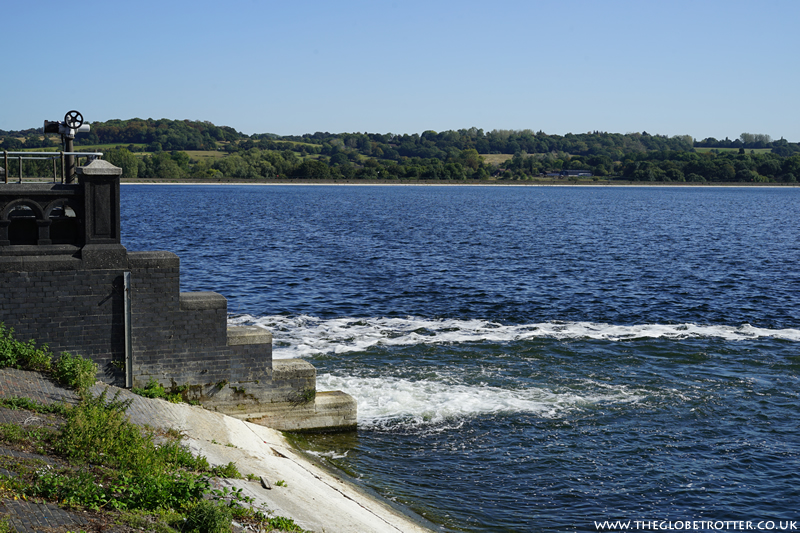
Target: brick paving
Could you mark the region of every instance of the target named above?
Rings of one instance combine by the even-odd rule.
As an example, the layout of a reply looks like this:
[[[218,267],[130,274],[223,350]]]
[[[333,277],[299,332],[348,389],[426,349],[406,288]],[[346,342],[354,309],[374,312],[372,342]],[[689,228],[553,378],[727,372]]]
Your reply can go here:
[[[81,400],[75,392],[49,379],[38,373],[6,368],[0,370],[0,397],[26,397],[43,404],[50,404],[60,402],[76,405]]]
[[[77,513],[66,511],[51,503],[37,503],[18,500],[4,500],[0,506],[3,513],[9,516],[11,525],[14,531],[28,533],[72,531],[86,530],[91,522]]]
[[[127,527],[108,523],[108,518],[98,514],[68,511],[60,508],[55,504],[44,502],[0,499],[0,518],[7,518],[13,531],[24,533],[60,533],[85,531],[89,532],[100,531],[105,532],[132,531]],[[0,369],[0,397],[25,397],[43,404],[52,404],[58,402],[75,405],[80,401],[76,393],[37,373],[12,369]],[[57,415],[35,413],[19,409],[9,409],[0,407],[0,424],[7,423],[29,426],[56,428],[63,424],[63,418]],[[15,460],[38,459],[50,464],[60,463],[57,459],[32,453],[24,452],[0,446],[0,456],[9,457]],[[148,416],[145,405],[137,405],[137,418],[141,424]],[[98,384],[91,390],[97,395],[104,390],[105,384]],[[122,391],[120,396],[140,398],[127,391]],[[0,467],[0,474],[7,475],[12,473]],[[111,387],[113,391],[122,390]],[[142,401],[137,404],[147,404]]]

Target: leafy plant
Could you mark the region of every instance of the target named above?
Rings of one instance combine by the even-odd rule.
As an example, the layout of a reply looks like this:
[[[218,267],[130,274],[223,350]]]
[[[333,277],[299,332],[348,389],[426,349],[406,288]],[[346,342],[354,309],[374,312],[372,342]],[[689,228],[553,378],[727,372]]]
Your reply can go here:
[[[25,439],[26,433],[24,429],[17,424],[9,423],[0,424],[0,441],[11,443],[19,442]]]
[[[283,517],[273,517],[266,519],[265,523],[271,527],[271,528],[293,533],[304,533],[304,530],[299,526],[291,519]]]
[[[97,365],[93,362],[80,356],[64,352],[53,363],[53,355],[46,344],[36,349],[35,341],[20,342],[13,337],[14,330],[0,323],[0,368],[7,367],[51,373],[56,380],[81,392],[87,390],[96,383]]]
[[[127,525],[137,530],[148,531],[155,533],[175,533],[176,528],[179,532],[184,524],[184,514],[175,511],[170,509],[162,509],[154,511],[132,510],[120,511],[116,518],[118,523]],[[170,527],[171,524],[177,527]]]
[[[116,466],[128,469],[135,469],[144,461],[149,461],[152,456],[151,450],[155,448],[151,435],[146,435],[136,426],[130,423],[124,413],[131,401],[118,401],[119,391],[111,401],[106,402],[107,388],[99,396],[87,394],[81,404],[70,410],[60,438],[57,444],[57,450],[64,456],[97,464],[113,461]]]
[[[37,349],[35,343],[32,339],[26,342],[20,342],[13,337],[14,332],[13,328],[8,328],[2,323],[0,323],[0,368],[7,367],[48,372],[51,367],[52,354],[46,344]]]
[[[156,445],[154,431],[133,425],[124,414],[132,401],[120,399],[119,392],[109,399],[107,389],[98,395],[85,391],[78,406],[44,406],[26,398],[2,398],[0,404],[13,408],[58,412],[67,419],[60,431],[40,427],[29,429],[13,424],[0,424],[0,440],[34,444],[46,442],[48,447],[39,453],[55,452],[70,462],[64,466],[55,467],[42,461],[0,461],[0,467],[14,473],[9,476],[0,475],[0,498],[40,497],[68,507],[118,511],[117,519],[136,527],[163,533],[171,531],[230,531],[231,518],[264,528],[304,533],[290,518],[268,517],[269,510],[253,508],[254,500],[238,488],[211,489],[209,474],[234,478],[242,477],[234,462],[210,468],[206,457],[193,455],[181,442],[180,431],[163,431],[158,434],[164,441]],[[0,533],[4,525],[0,515]],[[251,474],[248,479],[259,479]]]
[[[21,397],[12,396],[8,397],[0,398],[0,406],[10,409],[22,409],[41,413],[66,414],[68,408],[64,403],[42,404],[32,399]]]
[[[95,477],[92,472],[85,470],[76,472],[69,470],[55,471],[48,469],[38,471],[33,484],[29,491],[34,495],[59,501],[63,505],[71,507],[86,507],[96,510],[107,506],[114,509],[125,508],[125,501],[115,497],[115,487],[106,488],[101,484],[95,482]]]
[[[226,533],[231,531],[231,524],[232,516],[231,512],[228,508],[210,500],[200,500],[188,510],[184,530],[193,531],[199,531],[205,533]]]
[[[183,397],[181,393],[188,389],[188,386],[177,387],[177,390],[169,391],[164,388],[158,381],[151,377],[144,388],[132,388],[131,392],[147,398],[155,398],[164,399],[172,403],[180,403],[183,401]]]
[[[35,452],[42,453],[49,447],[49,443],[52,439],[54,431],[48,428],[34,427],[28,428],[12,423],[0,424],[0,442],[22,445],[28,447],[32,447]]]
[[[79,391],[88,391],[96,382],[96,376],[98,369],[97,364],[90,360],[84,358],[79,355],[73,355],[67,352],[63,352],[56,360],[53,366],[53,375],[58,381],[71,387]]]
[[[210,473],[216,476],[221,477],[237,479],[243,478],[234,462],[230,462],[225,465],[216,466],[210,469]]]
[[[203,472],[210,470],[210,466],[205,456],[200,455],[194,456],[189,449],[182,445],[176,440],[172,440],[160,445],[159,450],[159,454],[164,457],[167,462],[174,465],[185,468],[192,471]]]
[[[275,485],[280,487],[284,487],[288,486],[288,485],[285,480],[280,480],[276,481]]]

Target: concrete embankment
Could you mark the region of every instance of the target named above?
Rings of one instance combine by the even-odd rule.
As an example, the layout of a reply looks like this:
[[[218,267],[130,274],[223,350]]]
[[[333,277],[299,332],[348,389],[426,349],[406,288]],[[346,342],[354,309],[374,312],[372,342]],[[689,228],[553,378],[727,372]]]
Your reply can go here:
[[[233,461],[243,475],[251,474],[264,478],[272,487],[266,490],[259,481],[219,479],[220,486],[241,488],[242,492],[277,515],[291,518],[304,529],[317,532],[374,533],[392,532],[413,533],[431,531],[412,517],[338,477],[294,450],[279,431],[197,407],[137,396],[126,390],[109,387],[109,396],[119,392],[120,398],[133,400],[127,412],[132,422],[157,428],[174,428],[185,435],[184,442],[194,453],[206,456],[212,465],[223,465]],[[0,372],[0,396],[25,396],[44,403],[59,401],[75,402],[74,393],[57,386],[37,373],[2,368]],[[106,388],[106,384],[97,384],[91,392],[99,394]]]

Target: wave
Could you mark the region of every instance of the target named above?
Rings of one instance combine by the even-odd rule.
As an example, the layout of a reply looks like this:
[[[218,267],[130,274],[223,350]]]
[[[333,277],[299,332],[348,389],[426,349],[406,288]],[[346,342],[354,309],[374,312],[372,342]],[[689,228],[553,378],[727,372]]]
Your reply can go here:
[[[588,339],[614,341],[625,341],[650,338],[659,339],[716,338],[728,341],[738,341],[766,338],[800,342],[800,329],[766,329],[745,324],[738,326],[683,324],[670,324],[618,325],[584,322],[560,322],[556,321],[519,325],[506,325],[484,320],[430,319],[412,317],[402,318],[347,318],[325,319],[308,316],[263,316],[240,315],[228,318],[231,325],[256,325],[270,330],[273,335],[273,357],[278,358],[297,358],[321,355],[363,351],[376,346],[405,346],[425,344],[450,344],[476,342],[502,343],[547,338],[563,340],[574,339]]]
[[[617,386],[606,390],[593,388],[582,391],[552,391],[545,388],[536,387],[512,390],[482,385],[447,384],[434,380],[412,380],[399,378],[338,376],[323,374],[318,377],[318,388],[325,390],[342,390],[355,397],[358,403],[358,422],[360,427],[383,428],[395,429],[399,427],[411,428],[426,427],[439,431],[461,427],[465,420],[473,417],[524,413],[543,418],[556,418],[576,409],[591,408],[601,405],[639,402],[649,394],[643,391],[632,391],[623,386]]]

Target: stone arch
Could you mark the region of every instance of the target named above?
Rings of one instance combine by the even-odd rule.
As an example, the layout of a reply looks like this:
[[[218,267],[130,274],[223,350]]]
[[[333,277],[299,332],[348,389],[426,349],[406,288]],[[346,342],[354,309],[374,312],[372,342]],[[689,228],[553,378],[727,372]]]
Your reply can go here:
[[[67,198],[59,198],[49,203],[44,210],[44,219],[50,221],[49,230],[49,238],[52,244],[78,244],[79,236],[79,228],[78,205]]]
[[[24,198],[20,199],[15,199],[7,204],[0,213],[0,219],[5,220],[10,220],[11,214],[21,206],[28,207],[33,213],[35,219],[40,220],[45,220],[44,212],[39,204],[32,200]]]
[[[49,203],[43,211],[43,218],[53,218],[63,216],[70,218],[78,217],[77,216],[76,204],[68,198],[59,198]],[[60,210],[64,211],[65,215],[61,215],[57,212]],[[71,214],[67,214],[68,210]]]
[[[11,245],[37,245],[40,239],[39,223],[45,220],[43,211],[40,205],[31,199],[15,199],[8,203],[0,213],[1,229],[0,240]]]

